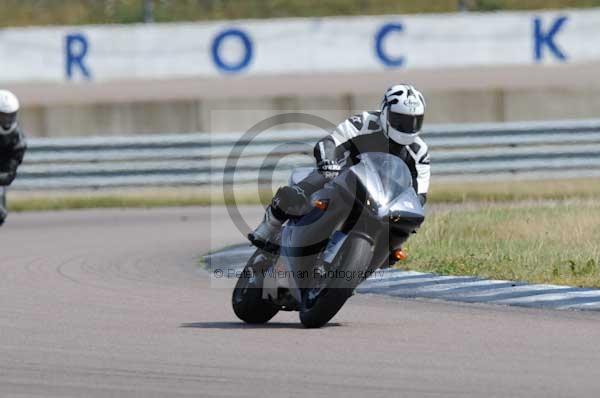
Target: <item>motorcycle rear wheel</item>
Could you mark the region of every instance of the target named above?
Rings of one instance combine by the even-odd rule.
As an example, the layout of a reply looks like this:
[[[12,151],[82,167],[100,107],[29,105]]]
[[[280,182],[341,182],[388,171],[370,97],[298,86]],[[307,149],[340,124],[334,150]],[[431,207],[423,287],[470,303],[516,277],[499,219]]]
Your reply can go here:
[[[251,258],[238,279],[232,294],[232,305],[234,312],[239,319],[250,324],[264,324],[274,317],[278,313],[279,308],[269,301],[262,298],[262,293],[263,275],[261,269],[257,270],[252,265],[257,254]]]

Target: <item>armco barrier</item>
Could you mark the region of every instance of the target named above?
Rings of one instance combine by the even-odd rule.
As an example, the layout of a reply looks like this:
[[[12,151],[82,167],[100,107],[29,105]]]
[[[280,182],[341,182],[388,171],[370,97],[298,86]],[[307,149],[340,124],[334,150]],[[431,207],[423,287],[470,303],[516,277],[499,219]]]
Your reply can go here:
[[[179,135],[83,138],[79,139],[30,139],[29,149],[14,188],[20,190],[30,190],[150,186],[221,185],[225,177],[241,184],[254,183],[261,178],[284,182],[293,167],[312,165],[312,145],[326,132],[289,130],[264,132],[249,142],[239,133],[214,134],[202,133]],[[462,180],[520,178],[566,178],[600,176],[600,120],[581,121],[531,122],[503,124],[439,125],[430,127],[422,134],[430,146],[433,177],[437,179],[458,179]],[[231,167],[231,155],[239,154],[235,169]]]

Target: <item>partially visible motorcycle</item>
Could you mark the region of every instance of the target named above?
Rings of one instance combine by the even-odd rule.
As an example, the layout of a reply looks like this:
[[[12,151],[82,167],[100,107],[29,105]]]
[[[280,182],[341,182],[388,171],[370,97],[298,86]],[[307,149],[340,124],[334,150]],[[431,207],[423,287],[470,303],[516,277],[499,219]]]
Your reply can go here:
[[[4,186],[0,186],[0,226],[2,226],[6,218],[7,214],[6,193],[6,189]]]
[[[277,250],[268,251],[257,248],[240,274],[232,296],[232,303],[235,314],[246,323],[258,324],[267,322],[279,311],[299,311],[300,322],[307,328],[321,327],[331,320],[353,293],[355,288],[378,269],[386,267],[403,256],[402,245],[412,233],[416,232],[425,219],[424,210],[413,187],[413,178],[406,164],[398,157],[385,153],[363,153],[358,163],[345,169],[335,178],[311,196],[311,208],[303,215],[290,219],[282,230]],[[309,173],[310,169],[299,169],[293,171],[290,183],[295,183]]]

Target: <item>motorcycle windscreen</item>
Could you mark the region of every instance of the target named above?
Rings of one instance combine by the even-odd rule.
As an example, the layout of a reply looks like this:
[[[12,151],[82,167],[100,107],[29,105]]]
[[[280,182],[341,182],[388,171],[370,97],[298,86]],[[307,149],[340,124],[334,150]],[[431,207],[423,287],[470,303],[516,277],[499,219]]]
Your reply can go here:
[[[355,174],[370,196],[376,203],[377,207],[387,207],[393,200],[412,187],[412,176],[408,167],[400,158],[386,153],[365,153],[360,155],[360,162],[351,167],[351,171]]]

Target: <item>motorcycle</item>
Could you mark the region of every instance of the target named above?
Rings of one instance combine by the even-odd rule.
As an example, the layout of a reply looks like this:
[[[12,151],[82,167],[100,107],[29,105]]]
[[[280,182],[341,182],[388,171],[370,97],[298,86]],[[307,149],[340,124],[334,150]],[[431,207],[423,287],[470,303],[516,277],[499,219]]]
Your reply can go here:
[[[318,328],[328,323],[342,307],[358,285],[378,269],[387,267],[403,257],[402,245],[410,235],[418,230],[425,218],[424,210],[413,187],[413,178],[406,164],[396,156],[384,153],[365,153],[360,155],[359,162],[342,170],[339,175],[311,196],[309,210],[287,222],[278,238],[278,250],[256,250],[240,273],[232,297],[233,310],[240,320],[253,324],[266,323],[280,311],[299,311],[300,322],[307,328]],[[303,179],[312,169],[295,169],[289,182],[293,184]]]
[[[2,226],[6,218],[7,214],[6,193],[6,189],[4,186],[0,186],[0,226]]]

